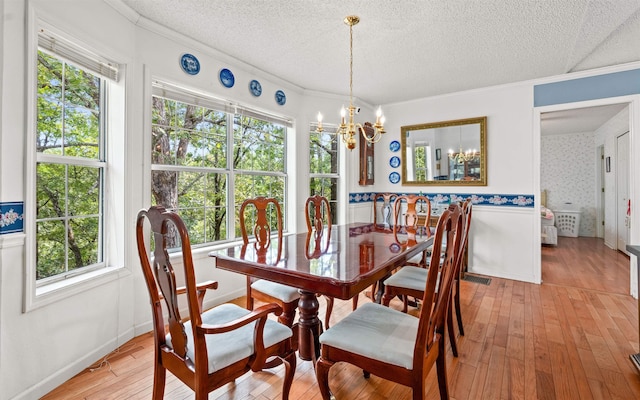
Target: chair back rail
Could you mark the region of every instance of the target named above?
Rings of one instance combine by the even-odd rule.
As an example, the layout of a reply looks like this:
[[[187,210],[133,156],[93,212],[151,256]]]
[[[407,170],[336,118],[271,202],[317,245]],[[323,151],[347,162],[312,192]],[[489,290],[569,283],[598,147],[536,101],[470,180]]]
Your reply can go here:
[[[420,321],[418,331],[418,337],[414,351],[414,368],[419,368],[418,364],[423,362],[432,345],[437,342],[434,337],[444,335],[448,309],[456,266],[458,259],[462,229],[461,209],[457,204],[451,204],[440,217],[436,229],[427,280],[419,314]],[[444,257],[440,257],[443,248],[442,243],[446,236],[446,245],[444,249]],[[434,307],[428,306],[435,302]],[[439,273],[441,279],[436,279]]]

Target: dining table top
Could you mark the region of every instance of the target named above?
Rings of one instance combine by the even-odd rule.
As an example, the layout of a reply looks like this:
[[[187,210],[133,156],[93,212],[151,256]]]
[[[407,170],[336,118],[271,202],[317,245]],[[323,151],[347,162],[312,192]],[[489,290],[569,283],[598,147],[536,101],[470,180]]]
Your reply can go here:
[[[274,237],[268,247],[260,249],[253,243],[239,245],[214,251],[208,254],[216,259],[216,267],[296,287],[308,291],[347,300],[351,298],[367,288],[371,284],[384,278],[396,268],[402,265],[410,258],[428,249],[433,241],[433,235],[397,233],[370,223],[356,223],[335,225],[319,234],[314,231],[285,235],[279,240]]]

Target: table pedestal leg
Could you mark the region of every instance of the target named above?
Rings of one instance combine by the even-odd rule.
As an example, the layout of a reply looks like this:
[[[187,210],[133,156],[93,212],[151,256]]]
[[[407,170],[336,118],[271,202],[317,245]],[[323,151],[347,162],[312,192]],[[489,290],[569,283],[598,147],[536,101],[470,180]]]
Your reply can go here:
[[[302,360],[315,361],[319,355],[320,350],[319,337],[322,332],[322,327],[318,315],[319,304],[316,293],[300,290],[300,298],[298,307],[300,313],[298,326],[299,330],[299,356]]]

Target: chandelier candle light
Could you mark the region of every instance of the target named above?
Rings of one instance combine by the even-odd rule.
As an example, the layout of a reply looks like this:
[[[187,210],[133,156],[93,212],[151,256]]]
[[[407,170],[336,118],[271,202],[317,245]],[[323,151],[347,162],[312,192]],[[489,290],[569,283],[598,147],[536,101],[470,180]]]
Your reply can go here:
[[[361,124],[354,121],[354,116],[360,108],[353,105],[353,26],[359,23],[360,20],[358,16],[352,15],[344,18],[344,23],[349,26],[350,36],[350,69],[349,92],[349,106],[346,110],[344,105],[340,111],[341,121],[338,132],[341,136],[343,141],[349,150],[353,150],[356,145],[356,129],[361,133],[363,137],[367,142],[374,143],[378,142],[385,132],[384,127],[384,122],[385,118],[382,114],[381,106],[376,113],[376,120],[375,124],[365,123],[371,127],[372,134],[368,134],[365,129]],[[318,113],[317,131],[322,133],[322,114]],[[347,120],[347,109],[348,111],[348,123]]]
[[[458,153],[454,153],[454,149],[449,149],[448,153],[448,157],[453,161],[457,163],[462,164],[471,161],[480,156],[476,149],[469,149],[463,152],[462,148],[462,144],[461,133],[462,129],[460,126],[459,133],[459,141],[460,145]]]

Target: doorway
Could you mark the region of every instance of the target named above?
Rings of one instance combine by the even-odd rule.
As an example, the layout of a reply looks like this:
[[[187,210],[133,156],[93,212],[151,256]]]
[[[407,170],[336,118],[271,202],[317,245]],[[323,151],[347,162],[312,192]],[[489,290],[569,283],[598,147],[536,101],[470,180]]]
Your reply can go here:
[[[545,135],[554,134],[558,135],[567,133],[584,134],[585,140],[590,141],[591,160],[586,172],[576,173],[572,176],[591,182],[589,203],[586,208],[582,204],[573,205],[581,210],[583,215],[587,215],[586,221],[591,227],[590,233],[581,236],[604,237],[606,246],[612,249],[618,248],[617,230],[618,224],[616,211],[622,201],[627,201],[631,197],[628,184],[636,178],[630,169],[628,160],[629,148],[628,142],[620,142],[618,147],[617,137],[623,132],[629,132],[625,138],[629,139],[632,132],[630,115],[634,99],[607,99],[543,107],[536,110],[536,118],[539,118],[540,146],[540,170],[539,190],[548,190],[549,180],[543,176],[544,147],[543,142]],[[607,172],[606,157],[611,157],[610,162],[616,163],[619,159],[616,152],[618,148],[627,150],[626,176],[617,177],[613,170],[618,168],[617,164],[610,166],[611,172]],[[622,182],[626,182],[626,192],[617,197],[618,178]],[[627,217],[624,240],[629,241],[629,228],[631,224]],[[543,255],[541,250],[540,271],[540,281],[542,281]],[[564,203],[566,199],[554,199],[558,202]],[[561,126],[566,131],[560,132]]]

